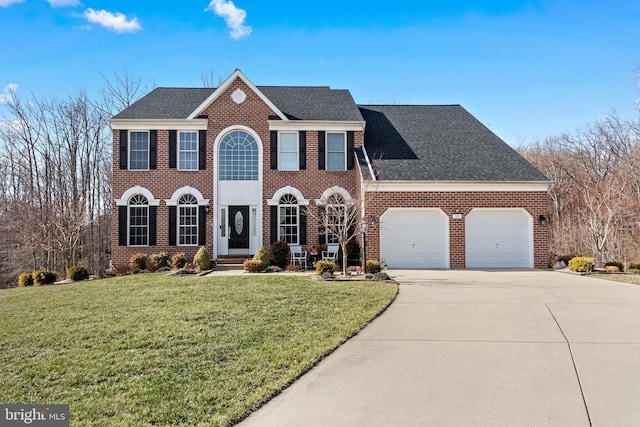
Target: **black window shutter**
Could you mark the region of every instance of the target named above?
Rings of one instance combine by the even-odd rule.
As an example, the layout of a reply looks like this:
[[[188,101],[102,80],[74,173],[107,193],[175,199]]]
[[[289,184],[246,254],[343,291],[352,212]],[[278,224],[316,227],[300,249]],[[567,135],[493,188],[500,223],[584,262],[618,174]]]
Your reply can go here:
[[[177,130],[169,130],[169,168],[177,168]]]
[[[270,209],[270,242],[273,243],[277,241],[278,239],[278,223],[277,219],[278,213],[278,206],[271,206]]]
[[[347,169],[350,170],[354,169],[354,132],[352,131],[348,131],[347,134]]]
[[[270,168],[275,171],[278,167],[278,131],[270,131]]]
[[[149,168],[154,171],[157,167],[157,130],[150,130],[149,161]]]
[[[300,244],[302,245],[306,245],[307,243],[306,233],[307,229],[307,221],[306,214],[301,210],[299,214],[299,224]]]
[[[169,206],[169,246],[176,246],[177,222],[177,206]]]
[[[157,227],[157,206],[149,206],[149,236],[148,242],[149,246],[156,246],[157,242],[156,243]]]
[[[201,247],[206,244],[206,217],[205,206],[198,206],[198,243]]]
[[[118,242],[119,246],[127,246],[127,216],[128,206],[118,206]]]
[[[200,130],[198,137],[199,144],[198,159],[198,166],[199,170],[206,170],[206,130]]]
[[[326,244],[326,231],[324,226],[323,221],[326,221],[326,217],[325,210],[323,207],[319,207],[318,212],[318,218],[320,218],[320,222],[318,230],[318,238],[319,244],[324,245]]]
[[[305,170],[306,168],[306,131],[300,131],[299,134],[299,169],[301,170]]]
[[[120,130],[119,153],[119,169],[128,169],[128,130]]]
[[[318,131],[318,169],[321,170],[325,170],[325,156],[326,158],[325,149],[325,131]]]

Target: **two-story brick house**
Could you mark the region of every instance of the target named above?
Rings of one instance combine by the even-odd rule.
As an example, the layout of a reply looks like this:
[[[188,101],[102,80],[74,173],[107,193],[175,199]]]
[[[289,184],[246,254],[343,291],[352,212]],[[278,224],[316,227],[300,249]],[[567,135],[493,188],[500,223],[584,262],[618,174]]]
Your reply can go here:
[[[391,267],[446,268],[547,267],[546,178],[460,106],[357,106],[349,91],[318,87],[256,86],[237,70],[217,88],[157,88],[111,119],[114,147],[112,256],[114,265],[123,264],[136,252],[185,252],[189,258],[204,244],[215,258],[231,254],[248,255],[278,239],[306,247],[332,239],[308,212],[319,212],[330,203],[359,204],[368,219],[374,219],[367,233],[368,259],[381,259]]]

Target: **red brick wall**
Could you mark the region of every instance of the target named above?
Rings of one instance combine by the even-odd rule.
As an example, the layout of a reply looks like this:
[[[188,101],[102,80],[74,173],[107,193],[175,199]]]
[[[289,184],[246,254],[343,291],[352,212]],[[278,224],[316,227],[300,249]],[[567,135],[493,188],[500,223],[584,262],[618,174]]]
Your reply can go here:
[[[367,257],[372,260],[380,257],[379,218],[389,208],[395,207],[428,208],[440,208],[449,216],[450,240],[450,268],[455,269],[465,268],[465,216],[474,208],[524,208],[533,216],[534,262],[534,267],[542,269],[548,267],[548,226],[541,225],[538,220],[540,215],[548,216],[547,211],[547,192],[395,192],[368,192],[366,198],[366,215],[374,215],[377,220],[367,237]],[[458,212],[464,215],[462,219],[451,219],[452,214]]]
[[[207,157],[206,170],[184,171],[168,168],[168,130],[158,130],[157,169],[148,171],[118,170],[119,130],[113,130],[113,198],[120,198],[125,190],[137,185],[147,188],[162,203],[158,206],[157,229],[157,247],[134,247],[118,246],[118,208],[113,201],[112,212],[112,260],[115,265],[127,263],[132,254],[143,252],[148,254],[166,251],[170,253],[185,252],[188,259],[196,253],[197,247],[168,246],[168,208],[164,200],[170,198],[174,191],[186,185],[197,188],[210,203],[211,210],[207,219],[207,249],[213,252],[213,216],[216,212],[217,203],[213,189],[214,146],[216,138],[227,127],[239,125],[248,127],[257,133],[263,144],[263,245],[268,247],[270,243],[270,208],[266,202],[278,189],[290,185],[300,190],[305,198],[310,200],[310,207],[317,213],[314,200],[320,198],[325,190],[334,186],[344,187],[355,199],[356,183],[355,170],[341,172],[318,170],[318,135],[316,130],[307,131],[307,170],[285,171],[271,170],[269,153],[270,143],[268,117],[276,114],[240,79],[236,79],[202,114],[208,115],[207,138]],[[309,217],[307,227],[307,241],[309,245],[318,242],[318,224]],[[238,105],[230,98],[235,89],[241,89],[246,95],[245,101]],[[355,147],[362,146],[363,132],[355,132]]]

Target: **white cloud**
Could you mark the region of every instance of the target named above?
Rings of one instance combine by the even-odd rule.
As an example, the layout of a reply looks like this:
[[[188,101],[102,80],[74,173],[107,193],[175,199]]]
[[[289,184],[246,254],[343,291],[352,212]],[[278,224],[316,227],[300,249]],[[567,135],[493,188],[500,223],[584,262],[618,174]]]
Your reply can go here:
[[[24,0],[0,0],[0,7],[9,7],[10,5],[24,2]]]
[[[14,83],[9,83],[3,90],[3,91],[0,95],[0,103],[5,103],[9,101],[17,90],[18,85]]]
[[[121,33],[129,32],[134,33],[142,29],[142,28],[137,19],[138,18],[127,19],[126,15],[119,13],[112,13],[105,10],[99,10],[97,11],[89,7],[84,13],[84,17],[91,23],[98,24],[114,32]]]
[[[78,0],[47,0],[51,7],[73,7],[81,5],[80,1]]]
[[[209,10],[213,12],[224,19],[227,25],[231,30],[230,34],[231,38],[238,40],[249,35],[252,31],[251,27],[243,25],[246,17],[246,11],[242,9],[238,9],[231,0],[226,1],[224,0],[211,0],[208,7],[204,10]]]

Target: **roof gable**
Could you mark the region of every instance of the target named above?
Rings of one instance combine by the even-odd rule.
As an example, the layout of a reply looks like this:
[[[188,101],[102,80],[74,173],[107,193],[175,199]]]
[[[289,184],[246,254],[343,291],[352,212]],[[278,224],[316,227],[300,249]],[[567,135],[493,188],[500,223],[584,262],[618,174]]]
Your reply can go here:
[[[236,79],[240,79],[253,91],[259,96],[261,100],[267,104],[278,117],[283,120],[288,120],[285,114],[277,107],[237,68],[223,83],[188,116],[187,119],[192,119],[197,117],[212,103],[227,90]]]

